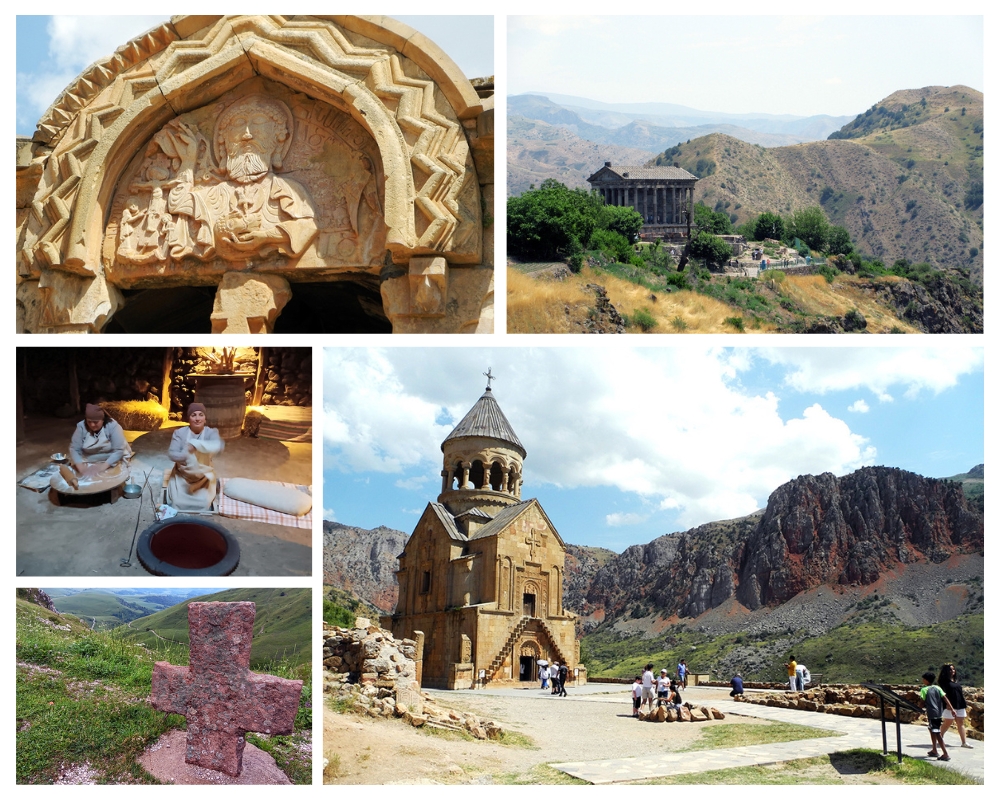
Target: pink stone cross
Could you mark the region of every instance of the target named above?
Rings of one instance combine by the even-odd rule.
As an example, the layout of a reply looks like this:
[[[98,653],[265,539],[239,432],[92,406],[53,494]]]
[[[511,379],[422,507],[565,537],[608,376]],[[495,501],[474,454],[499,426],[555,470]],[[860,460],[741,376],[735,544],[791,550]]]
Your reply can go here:
[[[191,602],[188,611],[190,638],[190,667],[172,665],[166,662],[156,662],[152,678],[152,705],[157,710],[184,715],[187,719],[187,763],[237,776],[241,773],[246,731],[288,735],[292,732],[303,681],[250,672],[249,665],[255,607],[254,602]]]

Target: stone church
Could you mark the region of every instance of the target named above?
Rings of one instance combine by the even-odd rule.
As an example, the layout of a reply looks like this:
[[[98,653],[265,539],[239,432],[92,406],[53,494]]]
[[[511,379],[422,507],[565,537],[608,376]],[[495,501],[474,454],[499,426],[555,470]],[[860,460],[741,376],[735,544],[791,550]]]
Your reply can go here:
[[[16,298],[18,333],[258,333],[493,332],[493,79],[474,85],[442,50],[420,33],[388,17],[284,15],[180,15],[129,42],[79,75],[45,112],[32,137],[17,139]]]
[[[667,241],[689,238],[693,211],[694,188],[698,178],[677,165],[669,166],[615,166],[606,161],[603,167],[586,180],[602,197],[606,205],[631,206],[643,217],[644,224],[639,237],[650,240],[660,238]]]
[[[395,613],[382,619],[397,638],[423,638],[422,684],[426,686],[455,689],[471,688],[497,681],[536,681],[539,659],[567,663],[579,682],[585,680],[585,670],[580,667],[575,615],[563,608],[565,544],[537,499],[524,500],[521,496],[525,449],[487,386],[484,394],[442,443],[443,462],[441,495],[428,504],[399,558],[399,597]]]

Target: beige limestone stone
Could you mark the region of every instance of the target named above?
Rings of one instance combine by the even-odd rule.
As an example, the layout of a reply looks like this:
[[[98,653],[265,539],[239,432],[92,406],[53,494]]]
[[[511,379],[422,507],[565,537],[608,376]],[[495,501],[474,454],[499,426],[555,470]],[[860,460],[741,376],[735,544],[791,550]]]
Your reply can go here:
[[[100,331],[124,300],[114,287],[137,289],[218,285],[230,270],[283,275],[309,270],[311,282],[345,278],[360,286],[379,280],[388,255],[404,272],[386,274],[381,294],[386,308],[371,310],[391,321],[394,332],[486,332],[492,330],[493,227],[482,224],[492,218],[493,98],[482,100],[447,55],[423,35],[391,19],[378,17],[249,15],[230,16],[177,16],[88,68],[44,114],[32,143],[18,144],[18,281],[36,279],[45,297],[43,320],[18,311],[25,330]],[[253,133],[264,169],[242,167],[242,143],[222,129],[247,110],[271,114]],[[55,272],[92,280],[88,285],[49,277]]]
[[[273,331],[273,324],[281,310],[291,298],[291,290],[287,281],[280,276],[229,272],[224,275],[216,296],[211,318],[213,333],[268,333]]]

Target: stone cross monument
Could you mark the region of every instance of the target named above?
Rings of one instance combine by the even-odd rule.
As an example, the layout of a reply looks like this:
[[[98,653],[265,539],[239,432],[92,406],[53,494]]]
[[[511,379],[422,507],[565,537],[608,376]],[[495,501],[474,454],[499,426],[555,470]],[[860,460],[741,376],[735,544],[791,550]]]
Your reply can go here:
[[[158,710],[185,715],[187,719],[187,741],[186,762],[237,777],[241,772],[245,733],[249,731],[280,735],[292,732],[302,686],[302,680],[292,680],[250,672],[249,665],[255,607],[254,602],[192,602],[188,610],[190,637],[190,667],[185,667],[157,661],[152,678],[152,706]]]

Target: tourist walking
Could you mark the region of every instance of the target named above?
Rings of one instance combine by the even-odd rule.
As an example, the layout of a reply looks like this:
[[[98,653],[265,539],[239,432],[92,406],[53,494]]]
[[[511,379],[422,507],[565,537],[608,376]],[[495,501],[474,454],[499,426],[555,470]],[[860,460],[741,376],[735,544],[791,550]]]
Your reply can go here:
[[[944,692],[952,707],[943,709],[941,732],[942,740],[944,735],[954,720],[961,742],[961,747],[971,749],[972,745],[968,743],[966,737],[965,722],[967,705],[963,693],[962,687],[957,681],[957,672],[954,664],[946,664],[942,666],[937,682]]]
[[[789,662],[785,663],[788,677],[790,691],[797,691],[796,672],[797,664],[793,655],[789,655]]]
[[[559,663],[554,660],[550,668],[551,690],[551,694],[554,695],[558,694],[559,690]]]
[[[681,659],[677,667],[677,677],[682,687],[686,689],[686,679],[688,670],[685,659]]]
[[[648,704],[649,711],[652,711],[655,697],[655,690],[654,686],[655,682],[652,663],[648,663],[642,675],[642,705]]]
[[[924,702],[932,744],[932,748],[927,754],[928,756],[943,761],[950,760],[942,735],[942,718],[946,708],[954,714],[954,710],[943,689],[934,683],[935,677],[933,671],[926,671],[922,677],[924,686],[920,691],[921,698]],[[940,756],[938,752],[939,746],[941,751]]]
[[[559,668],[559,691],[558,696],[566,697],[567,695],[565,685],[568,679],[569,672],[567,664],[562,664]]]
[[[548,688],[548,683],[550,676],[550,672],[549,668],[547,664],[541,666],[541,668],[539,672],[539,676],[541,680],[541,684],[540,688],[543,690]]]

